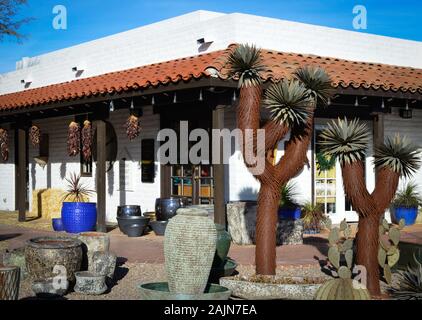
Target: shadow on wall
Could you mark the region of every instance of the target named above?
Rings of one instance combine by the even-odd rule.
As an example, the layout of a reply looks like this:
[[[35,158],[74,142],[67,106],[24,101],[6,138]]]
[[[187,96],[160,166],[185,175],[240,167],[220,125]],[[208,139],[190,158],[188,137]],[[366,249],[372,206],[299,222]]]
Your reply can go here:
[[[66,163],[64,162],[62,162],[60,166],[60,176],[62,180],[65,179],[66,175]]]
[[[113,195],[114,185],[114,164],[108,172],[107,171],[108,188],[108,193],[111,197]]]

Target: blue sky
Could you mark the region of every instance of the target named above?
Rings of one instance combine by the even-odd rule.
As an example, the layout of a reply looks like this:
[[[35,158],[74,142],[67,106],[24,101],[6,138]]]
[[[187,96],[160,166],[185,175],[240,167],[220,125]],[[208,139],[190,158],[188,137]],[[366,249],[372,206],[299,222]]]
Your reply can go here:
[[[421,24],[422,8],[422,0],[323,0],[319,1],[307,0],[205,0],[121,0],[117,1],[99,0],[28,0],[28,5],[22,8],[20,15],[25,16],[30,16],[35,19],[20,30],[28,36],[21,44],[5,39],[0,45],[0,74],[15,69],[15,62],[25,56],[34,56],[140,26],[196,10],[210,10],[228,13],[239,12],[345,29],[353,30],[352,22],[354,17],[352,11],[354,6],[359,4],[365,6],[367,10],[367,29],[358,31],[408,39],[422,42],[422,28]],[[65,6],[67,10],[67,30],[57,30],[52,27],[52,22],[55,15],[52,12],[53,7],[60,4]]]

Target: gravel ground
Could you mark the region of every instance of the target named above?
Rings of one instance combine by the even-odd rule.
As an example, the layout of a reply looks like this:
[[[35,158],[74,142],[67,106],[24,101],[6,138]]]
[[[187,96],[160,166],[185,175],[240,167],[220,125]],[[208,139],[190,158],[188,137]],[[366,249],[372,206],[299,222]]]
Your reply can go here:
[[[105,294],[97,296],[89,295],[83,295],[73,292],[67,294],[63,299],[76,300],[135,300],[140,299],[137,287],[140,283],[147,282],[166,281],[165,269],[163,264],[127,263],[120,264],[116,269],[116,284],[109,290]],[[294,266],[279,266],[277,269],[277,275],[282,276],[316,276],[320,277],[324,275],[317,266],[313,265],[305,266],[296,265]],[[20,295],[20,299],[34,299],[31,287],[31,282],[28,278],[21,282]],[[241,265],[236,269],[240,274],[245,276],[249,276],[255,274],[255,266],[251,265]]]

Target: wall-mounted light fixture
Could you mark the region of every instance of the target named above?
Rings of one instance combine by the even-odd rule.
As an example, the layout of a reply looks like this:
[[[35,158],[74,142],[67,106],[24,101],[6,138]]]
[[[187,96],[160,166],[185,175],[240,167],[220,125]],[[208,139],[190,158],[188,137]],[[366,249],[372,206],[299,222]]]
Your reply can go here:
[[[408,100],[406,100],[406,107],[401,109],[400,108],[399,114],[401,118],[408,119],[412,118],[412,109],[409,108],[408,104]]]
[[[203,101],[203,95],[202,88],[199,93],[199,101]]]
[[[233,91],[232,102],[236,102],[237,99],[236,90]]]
[[[109,111],[111,112],[115,111],[115,108],[113,100],[111,100],[109,106]]]
[[[131,100],[130,109],[133,110],[134,108],[134,103],[132,98]]]
[[[153,95],[151,99],[151,105],[155,105],[155,96]]]
[[[177,103],[177,95],[175,91],[173,99],[173,103]]]
[[[359,106],[359,103],[358,98],[356,95],[355,102],[354,106],[357,107]]]
[[[381,107],[381,109],[384,109],[385,107],[384,98],[382,98]]]

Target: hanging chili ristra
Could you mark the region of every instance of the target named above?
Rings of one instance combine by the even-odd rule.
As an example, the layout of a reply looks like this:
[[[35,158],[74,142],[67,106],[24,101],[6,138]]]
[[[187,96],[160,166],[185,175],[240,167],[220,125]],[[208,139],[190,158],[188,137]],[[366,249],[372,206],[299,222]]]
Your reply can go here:
[[[8,133],[6,129],[0,128],[0,151],[3,161],[7,161],[8,159],[9,152],[8,141]]]
[[[38,126],[34,125],[30,128],[29,132],[29,136],[32,144],[35,146],[39,145],[40,141],[40,129]]]
[[[92,126],[90,121],[85,119],[84,124],[82,130],[82,153],[83,157],[86,162],[90,161],[92,153],[92,142],[93,138],[92,131]]]
[[[139,118],[138,117],[134,115],[130,115],[125,124],[126,129],[126,133],[129,139],[132,140],[136,138],[139,134],[141,130]]]
[[[68,133],[68,141],[67,139],[68,155],[71,156],[75,156],[79,153],[80,149],[80,125],[73,121],[69,124]]]

